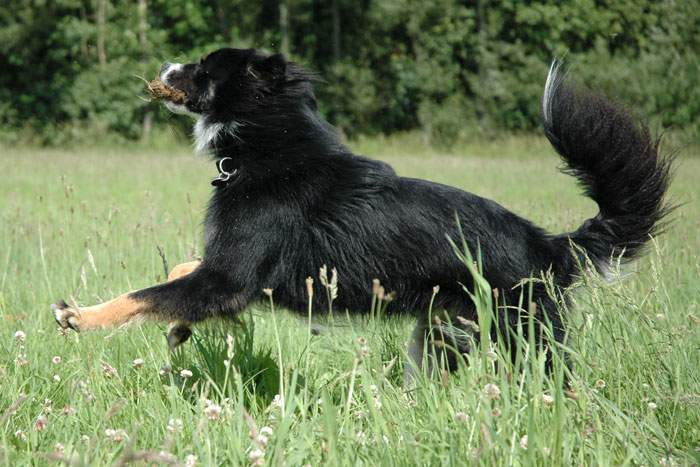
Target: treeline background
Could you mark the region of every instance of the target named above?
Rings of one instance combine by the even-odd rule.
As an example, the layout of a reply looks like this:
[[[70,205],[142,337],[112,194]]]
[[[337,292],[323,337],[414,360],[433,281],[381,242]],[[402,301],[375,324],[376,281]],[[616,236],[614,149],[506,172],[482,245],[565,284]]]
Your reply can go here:
[[[430,143],[448,147],[461,139],[507,131],[529,131],[538,127],[540,94],[551,57],[566,56],[578,78],[641,110],[656,130],[667,129],[691,142],[700,137],[700,3],[696,0],[573,0],[567,1],[459,0],[324,0],[5,0],[0,7],[0,141],[11,142],[31,141],[40,144],[63,144],[86,140],[150,140],[185,119],[174,119],[156,105],[143,100],[143,82],[136,77],[154,78],[161,62],[195,60],[207,52],[222,46],[249,47],[282,52],[320,74],[324,81],[316,86],[322,113],[349,137],[419,129]]]

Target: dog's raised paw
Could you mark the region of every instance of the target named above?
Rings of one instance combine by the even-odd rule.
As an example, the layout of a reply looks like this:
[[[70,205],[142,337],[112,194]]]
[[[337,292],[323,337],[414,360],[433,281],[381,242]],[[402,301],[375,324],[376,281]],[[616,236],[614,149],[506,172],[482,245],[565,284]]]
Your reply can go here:
[[[72,329],[79,332],[78,317],[78,312],[67,304],[63,299],[58,302],[51,305],[51,309],[54,315],[54,317],[58,325],[63,329]]]
[[[192,331],[189,323],[182,321],[175,321],[170,323],[167,338],[167,342],[170,349],[173,350],[180,345],[188,340],[192,336]]]

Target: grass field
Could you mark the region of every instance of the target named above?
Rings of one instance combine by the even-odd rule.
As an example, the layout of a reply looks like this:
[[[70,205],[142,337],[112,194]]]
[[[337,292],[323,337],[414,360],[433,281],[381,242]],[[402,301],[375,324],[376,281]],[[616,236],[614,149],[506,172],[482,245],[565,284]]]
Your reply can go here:
[[[48,305],[61,297],[86,305],[165,279],[163,256],[171,267],[201,254],[201,221],[214,164],[193,157],[187,148],[155,152],[132,150],[20,150],[0,147],[0,443],[0,463],[42,465],[50,461],[82,465],[123,464],[138,460],[171,464],[204,465],[644,465],[697,465],[700,460],[700,215],[700,159],[683,154],[672,189],[673,200],[684,204],[675,212],[673,224],[624,280],[608,286],[591,280],[578,290],[570,313],[572,390],[566,393],[558,382],[564,369],[558,364],[553,379],[543,375],[541,357],[523,347],[523,371],[509,372],[500,352],[474,353],[472,364],[453,374],[421,379],[409,394],[402,387],[403,350],[413,324],[407,320],[345,319],[340,309],[323,334],[310,336],[305,321],[264,304],[243,315],[245,327],[220,322],[201,327],[179,353],[168,354],[164,326],[153,324],[92,334],[58,333]],[[571,229],[596,212],[593,203],[581,196],[572,179],[555,171],[559,162],[543,140],[523,137],[465,147],[447,156],[396,140],[362,140],[357,151],[377,155],[395,166],[399,173],[450,184],[490,197],[552,231]],[[226,343],[226,334],[235,336],[232,346]]]

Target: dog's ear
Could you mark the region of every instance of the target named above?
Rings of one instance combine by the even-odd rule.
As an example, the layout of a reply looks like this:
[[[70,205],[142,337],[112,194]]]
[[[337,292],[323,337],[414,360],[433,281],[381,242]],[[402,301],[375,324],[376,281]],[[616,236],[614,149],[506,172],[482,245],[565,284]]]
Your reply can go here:
[[[287,61],[284,55],[278,53],[261,59],[251,61],[248,66],[248,73],[255,78],[266,81],[271,84],[283,81],[285,80],[287,68]]]

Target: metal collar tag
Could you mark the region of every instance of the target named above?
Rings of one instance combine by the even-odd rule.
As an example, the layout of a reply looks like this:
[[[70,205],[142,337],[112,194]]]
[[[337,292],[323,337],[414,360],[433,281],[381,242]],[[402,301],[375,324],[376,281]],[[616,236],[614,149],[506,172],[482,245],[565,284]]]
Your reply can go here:
[[[225,157],[217,161],[217,169],[219,173],[218,177],[214,178],[211,182],[212,185],[217,187],[224,186],[229,183],[230,183],[237,173],[238,169],[233,168],[233,160],[229,157]]]

